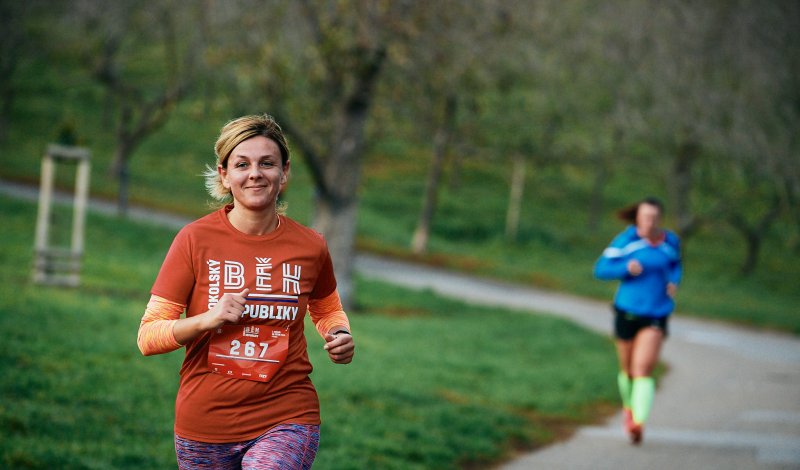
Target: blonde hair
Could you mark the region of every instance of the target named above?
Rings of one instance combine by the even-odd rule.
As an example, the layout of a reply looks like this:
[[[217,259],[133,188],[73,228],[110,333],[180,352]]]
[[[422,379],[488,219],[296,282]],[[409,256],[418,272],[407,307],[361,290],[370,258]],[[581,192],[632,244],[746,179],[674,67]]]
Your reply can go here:
[[[221,177],[217,169],[219,166],[226,167],[229,157],[234,148],[242,142],[256,136],[262,136],[270,139],[276,143],[280,149],[282,166],[285,168],[290,158],[289,148],[282,129],[272,116],[265,114],[260,115],[248,115],[230,121],[223,126],[214,147],[216,158],[214,166],[207,164],[203,175],[205,179],[205,186],[209,194],[217,201],[222,204],[229,203],[232,199],[231,191],[224,187]],[[278,207],[280,213],[285,212],[285,203],[280,203]]]

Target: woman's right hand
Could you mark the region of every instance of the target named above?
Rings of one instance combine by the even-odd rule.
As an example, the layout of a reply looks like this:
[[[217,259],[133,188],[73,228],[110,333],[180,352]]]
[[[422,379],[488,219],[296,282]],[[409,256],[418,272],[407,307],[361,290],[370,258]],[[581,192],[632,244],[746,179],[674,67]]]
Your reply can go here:
[[[643,272],[643,268],[641,264],[638,260],[633,259],[628,261],[627,268],[629,274],[635,277],[639,275]]]
[[[208,331],[213,330],[226,323],[237,323],[245,309],[246,299],[249,289],[245,289],[238,293],[225,293],[219,300],[210,310],[204,313],[189,317],[179,319],[174,323],[172,332],[175,339],[179,344],[184,345]]]
[[[212,330],[226,323],[237,323],[245,309],[246,298],[250,290],[246,288],[238,293],[225,293],[214,306],[211,310],[203,314],[202,329],[206,331]]]

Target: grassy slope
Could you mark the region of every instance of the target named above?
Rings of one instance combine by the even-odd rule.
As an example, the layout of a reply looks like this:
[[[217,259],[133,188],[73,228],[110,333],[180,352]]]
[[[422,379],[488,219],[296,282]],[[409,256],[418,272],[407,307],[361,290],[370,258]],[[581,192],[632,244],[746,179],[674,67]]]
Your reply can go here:
[[[587,421],[614,402],[612,347],[608,340],[552,317],[472,307],[425,292],[413,293],[380,283],[359,280],[361,310],[351,316],[359,343],[356,361],[347,367],[331,365],[321,349],[321,339],[309,328],[310,355],[323,409],[323,438],[317,463],[320,468],[459,468],[460,464],[497,461],[517,447],[534,447],[550,441],[578,422]],[[29,281],[35,205],[0,197],[0,209],[4,215],[0,262],[0,331],[4,332],[0,354],[0,466],[8,468],[168,468],[174,465],[171,426],[180,352],[143,359],[135,346],[135,335],[148,290],[174,232],[91,215],[82,287],[77,290],[33,286]]]

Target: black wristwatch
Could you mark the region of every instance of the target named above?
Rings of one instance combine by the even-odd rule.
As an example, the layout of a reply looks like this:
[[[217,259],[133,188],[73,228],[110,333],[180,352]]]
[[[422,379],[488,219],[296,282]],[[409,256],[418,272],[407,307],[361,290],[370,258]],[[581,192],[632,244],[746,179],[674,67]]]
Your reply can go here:
[[[342,329],[341,329],[334,332],[333,335],[337,335],[342,333],[347,334],[352,336],[350,332],[346,330]]]

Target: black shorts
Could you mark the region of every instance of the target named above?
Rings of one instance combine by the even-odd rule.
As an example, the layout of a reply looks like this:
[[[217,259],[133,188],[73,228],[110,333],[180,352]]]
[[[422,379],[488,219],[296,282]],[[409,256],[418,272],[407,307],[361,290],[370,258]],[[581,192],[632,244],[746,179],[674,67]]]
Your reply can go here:
[[[649,327],[654,327],[663,331],[665,338],[668,334],[668,316],[659,317],[645,316],[632,314],[624,311],[613,305],[615,315],[614,328],[615,334],[618,339],[627,341],[632,340],[641,329]]]

